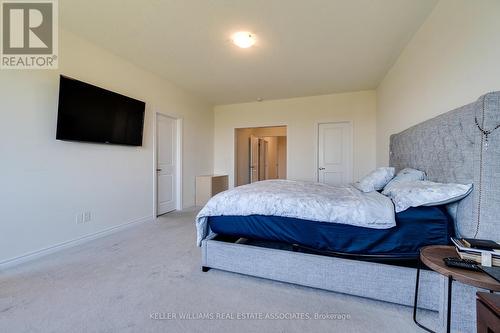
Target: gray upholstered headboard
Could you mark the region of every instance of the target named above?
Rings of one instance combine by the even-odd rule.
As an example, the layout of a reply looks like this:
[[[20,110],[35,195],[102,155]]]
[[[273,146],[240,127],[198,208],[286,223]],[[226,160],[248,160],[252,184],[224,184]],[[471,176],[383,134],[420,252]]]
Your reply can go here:
[[[492,92],[480,97],[477,101],[441,115],[412,127],[400,133],[391,136],[390,143],[390,164],[398,170],[409,167],[425,171],[429,180],[440,182],[450,182],[466,184],[473,183],[475,188],[470,195],[457,204],[451,205],[450,210],[454,218],[457,232],[460,236],[493,239],[500,242],[500,128],[490,134],[487,142],[475,122],[475,116],[483,129],[490,130],[500,123],[500,92]]]

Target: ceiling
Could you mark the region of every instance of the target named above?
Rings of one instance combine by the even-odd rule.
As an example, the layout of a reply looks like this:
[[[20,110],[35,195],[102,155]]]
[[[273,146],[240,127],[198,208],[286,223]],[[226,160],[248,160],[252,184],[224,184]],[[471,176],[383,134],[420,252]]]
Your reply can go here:
[[[258,98],[271,99],[316,95],[376,88],[401,51],[435,6],[436,0],[206,0],[65,0],[59,2],[61,26],[126,59],[173,82],[177,85],[215,104],[224,104],[253,101]],[[230,34],[241,30],[251,31],[257,35],[257,44],[249,49],[240,49],[229,42]]]

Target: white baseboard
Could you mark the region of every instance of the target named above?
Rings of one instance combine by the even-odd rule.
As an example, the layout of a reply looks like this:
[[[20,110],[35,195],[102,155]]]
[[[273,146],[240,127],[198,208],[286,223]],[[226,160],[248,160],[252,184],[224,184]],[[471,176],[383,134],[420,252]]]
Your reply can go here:
[[[54,245],[16,257],[2,261],[0,261],[0,270],[1,270],[15,266],[62,250],[68,248],[88,242],[123,230],[136,224],[155,221],[154,220],[153,216],[148,216],[139,218],[120,225],[111,227],[100,231]]]

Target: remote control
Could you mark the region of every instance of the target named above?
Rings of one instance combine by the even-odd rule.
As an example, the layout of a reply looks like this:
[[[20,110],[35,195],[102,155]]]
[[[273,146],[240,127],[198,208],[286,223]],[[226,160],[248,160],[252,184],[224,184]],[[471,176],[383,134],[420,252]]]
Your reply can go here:
[[[447,266],[452,267],[460,268],[470,270],[477,271],[481,271],[481,270],[476,262],[472,260],[453,257],[448,257],[443,259],[444,262]]]

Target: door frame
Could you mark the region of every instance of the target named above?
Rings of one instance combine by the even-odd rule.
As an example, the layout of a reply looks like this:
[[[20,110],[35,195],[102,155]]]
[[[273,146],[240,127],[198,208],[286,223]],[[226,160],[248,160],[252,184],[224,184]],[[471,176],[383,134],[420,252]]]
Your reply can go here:
[[[158,158],[157,153],[158,141],[157,120],[160,115],[175,120],[176,126],[177,141],[176,150],[176,186],[175,190],[176,202],[176,210],[182,210],[183,206],[182,199],[182,191],[183,185],[182,178],[182,163],[183,159],[182,156],[183,118],[173,114],[156,111],[153,118],[153,184],[153,215],[156,219],[158,211],[158,197],[157,170],[156,172]]]
[[[316,147],[314,152],[315,158],[314,157],[315,163],[315,178],[318,183],[319,181],[319,129],[320,125],[325,124],[349,124],[351,131],[350,139],[351,143],[351,148],[349,152],[349,160],[350,164],[352,181],[354,181],[354,125],[352,120],[346,120],[344,121],[328,121],[316,122],[315,133],[316,138],[315,143]]]
[[[289,175],[288,170],[288,166],[290,165],[289,156],[289,140],[288,142],[289,134],[289,125],[288,121],[283,123],[258,125],[252,124],[247,124],[249,125],[242,124],[238,126],[232,127],[232,141],[231,143],[233,148],[232,153],[233,174],[232,177],[229,173],[229,188],[236,187],[237,181],[238,164],[237,160],[238,160],[237,156],[238,152],[237,147],[237,131],[241,129],[252,129],[256,128],[277,127],[286,127],[286,133],[285,137],[287,137],[286,154],[287,176],[287,180]]]

